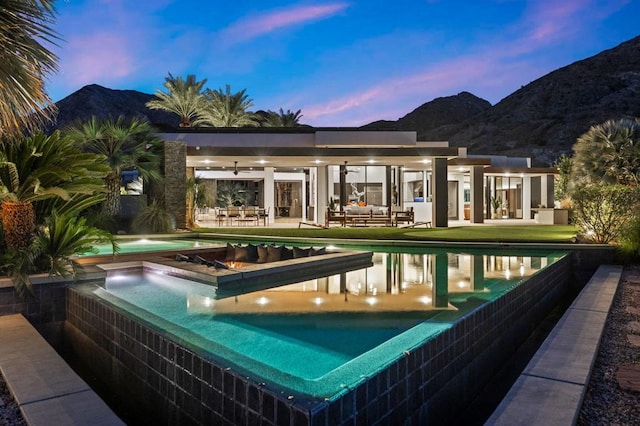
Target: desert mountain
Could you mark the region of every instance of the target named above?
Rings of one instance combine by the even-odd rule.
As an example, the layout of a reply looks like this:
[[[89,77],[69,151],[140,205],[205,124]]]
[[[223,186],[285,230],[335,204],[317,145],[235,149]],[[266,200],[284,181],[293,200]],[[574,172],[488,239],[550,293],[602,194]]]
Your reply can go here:
[[[550,165],[562,153],[570,154],[577,137],[586,132],[590,126],[611,119],[640,117],[640,37],[636,37],[614,48],[554,71],[524,86],[495,105],[452,125],[434,119],[431,110],[445,98],[438,99],[423,105],[396,122],[384,122],[389,128],[394,125],[406,130],[406,118],[412,117],[411,125],[418,133],[420,140],[448,140],[452,146],[468,146],[470,154],[490,154],[531,157],[535,165]]]
[[[374,122],[361,127],[367,129],[404,130],[414,130],[444,128],[448,126],[459,124],[470,118],[475,116],[484,111],[491,108],[491,104],[487,101],[467,92],[462,92],[457,95],[453,96],[437,98],[420,106],[413,111],[396,121],[387,121],[383,120]]]
[[[132,90],[117,90],[106,88],[96,84],[85,86],[56,103],[59,112],[54,128],[61,129],[77,121],[85,121],[94,116],[101,118],[111,117],[116,118],[120,115],[131,117],[135,116],[144,117],[160,129],[178,127],[179,119],[175,114],[147,108],[145,104],[155,96]]]
[[[452,96],[438,98],[424,104],[396,121],[379,121],[363,126],[363,129],[416,130],[420,140],[448,140],[452,146],[468,146],[470,154],[489,154],[532,157],[534,165],[550,165],[561,153],[570,153],[577,138],[593,125],[611,119],[640,117],[640,36],[615,47],[552,72],[522,87],[493,106],[488,102],[467,92]],[[179,120],[174,114],[148,109],[144,104],[154,96],[131,90],[114,90],[95,85],[88,85],[58,102],[59,113],[56,128],[60,128],[77,120],[84,120],[94,115],[101,117],[134,116],[142,116],[161,129],[176,128]]]

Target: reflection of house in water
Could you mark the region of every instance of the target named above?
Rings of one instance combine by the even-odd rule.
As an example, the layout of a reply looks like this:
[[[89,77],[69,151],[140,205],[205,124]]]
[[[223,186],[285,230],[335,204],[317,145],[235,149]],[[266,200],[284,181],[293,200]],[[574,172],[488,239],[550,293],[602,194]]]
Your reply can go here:
[[[379,253],[373,255],[373,266],[367,268],[242,295],[232,298],[210,301],[210,309],[215,303],[215,312],[220,314],[243,313],[312,313],[335,312],[405,312],[417,313],[444,310],[463,311],[475,305],[474,299],[491,300],[510,289],[516,282],[531,275],[548,264],[547,257],[524,256],[464,254],[442,252],[429,254]],[[194,296],[190,308],[196,311],[203,308]]]

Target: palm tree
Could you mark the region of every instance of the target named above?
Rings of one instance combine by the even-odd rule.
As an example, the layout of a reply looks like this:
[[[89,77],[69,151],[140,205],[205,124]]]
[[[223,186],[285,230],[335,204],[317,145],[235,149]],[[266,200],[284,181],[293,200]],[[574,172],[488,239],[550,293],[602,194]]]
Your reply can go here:
[[[106,191],[106,197],[102,207],[103,212],[107,215],[113,217],[119,216],[121,204],[120,202],[122,175],[123,170],[137,169],[143,179],[148,181],[161,179],[159,168],[160,158],[154,151],[153,146],[162,143],[148,122],[138,117],[128,120],[121,116],[115,119],[100,120],[94,116],[88,122],[78,123],[65,130],[71,139],[87,152],[99,154],[105,157],[110,170],[105,179]]]
[[[20,134],[25,128],[31,130],[54,116],[55,109],[44,87],[44,83],[48,75],[56,71],[58,58],[42,44],[54,44],[59,38],[52,28],[55,13],[54,0],[11,0],[2,2],[0,12],[0,136]]]
[[[278,112],[271,111],[267,111],[265,119],[260,123],[264,127],[297,127],[300,125],[299,120],[303,116],[300,109],[294,112],[288,109],[285,113],[281,107]]]
[[[181,77],[175,77],[169,72],[169,76],[165,78],[164,86],[168,91],[157,90],[155,94],[157,99],[147,102],[146,106],[151,109],[157,109],[172,112],[176,114],[180,117],[180,122],[179,127],[190,127],[199,124],[201,120],[197,117],[202,113],[206,102],[202,90],[207,80],[197,81],[195,75],[187,75],[186,81]]]
[[[38,270],[48,272],[53,275],[67,276],[75,274],[82,267],[73,261],[73,256],[85,253],[98,253],[94,246],[98,244],[111,243],[113,249],[113,253],[117,253],[118,247],[113,235],[105,231],[95,228],[86,225],[86,218],[68,213],[62,214],[53,209],[50,216],[45,221],[44,226],[40,227],[36,233],[33,244],[32,255],[39,260]]]
[[[0,138],[0,210],[7,248],[12,251],[27,248],[37,224],[41,222],[51,209],[56,207],[65,212],[73,213],[97,203],[103,199],[103,185],[102,180],[108,170],[102,157],[84,153],[75,147],[70,139],[62,137],[58,131],[49,136],[40,133],[24,138]]]
[[[15,252],[3,253],[0,257],[0,272],[6,272],[12,279],[16,292],[20,298],[25,299],[29,294],[33,296],[33,290],[30,278],[30,274],[47,272],[51,275],[74,276],[83,267],[74,261],[74,256],[81,253],[98,252],[94,248],[95,244],[111,243],[114,254],[118,252],[118,245],[113,236],[107,232],[86,225],[86,218],[78,216],[73,212],[61,214],[54,209],[41,226],[37,228],[32,241],[26,249]]]
[[[215,127],[255,127],[259,124],[254,114],[247,111],[253,104],[253,100],[248,98],[245,93],[246,89],[236,93],[231,93],[230,85],[226,85],[226,90],[219,89],[217,90],[206,89],[205,96],[207,100],[207,105],[201,116],[203,124]]]
[[[640,181],[640,120],[621,119],[619,120],[609,120],[601,124],[592,126],[586,133],[579,137],[573,148],[574,154],[571,171],[571,179],[574,186],[597,183],[630,185],[637,186]]]

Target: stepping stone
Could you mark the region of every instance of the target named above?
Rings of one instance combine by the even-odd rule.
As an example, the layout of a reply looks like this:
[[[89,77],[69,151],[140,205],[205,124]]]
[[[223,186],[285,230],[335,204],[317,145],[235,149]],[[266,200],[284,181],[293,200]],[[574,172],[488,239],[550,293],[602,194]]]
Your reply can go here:
[[[629,334],[627,335],[627,339],[630,345],[636,347],[640,347],[640,337],[639,335]]]
[[[627,323],[627,331],[633,334],[635,334],[640,335],[640,322],[636,321],[631,322]]]
[[[619,366],[616,375],[616,379],[621,389],[636,392],[640,392],[640,364],[624,364]]]

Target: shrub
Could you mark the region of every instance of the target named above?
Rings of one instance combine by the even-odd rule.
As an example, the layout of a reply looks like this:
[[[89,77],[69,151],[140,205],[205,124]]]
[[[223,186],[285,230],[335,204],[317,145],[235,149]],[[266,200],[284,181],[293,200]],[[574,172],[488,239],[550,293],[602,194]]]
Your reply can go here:
[[[581,230],[583,237],[597,243],[606,244],[619,241],[624,230],[628,229],[634,219],[640,200],[640,190],[634,187],[619,185],[599,185],[596,184],[577,188],[571,194],[574,204],[574,211],[575,223]]]
[[[118,248],[113,236],[107,232],[86,225],[86,219],[71,213],[59,214],[54,210],[51,216],[45,219],[45,223],[36,230],[34,237],[28,247],[18,250],[10,250],[0,255],[0,270],[7,273],[11,278],[17,293],[23,299],[30,295],[34,295],[29,276],[34,273],[47,272],[52,275],[75,276],[82,267],[73,260],[74,255],[81,253],[94,252],[94,245],[109,242],[113,245],[113,252],[117,253]]]
[[[135,233],[165,233],[172,232],[174,229],[172,216],[161,203],[154,199],[150,204],[139,212],[136,216],[132,224],[132,228]]]
[[[618,252],[617,254],[623,263],[637,263],[640,259],[640,216],[635,216],[629,223],[627,227],[622,234],[619,243]]]

